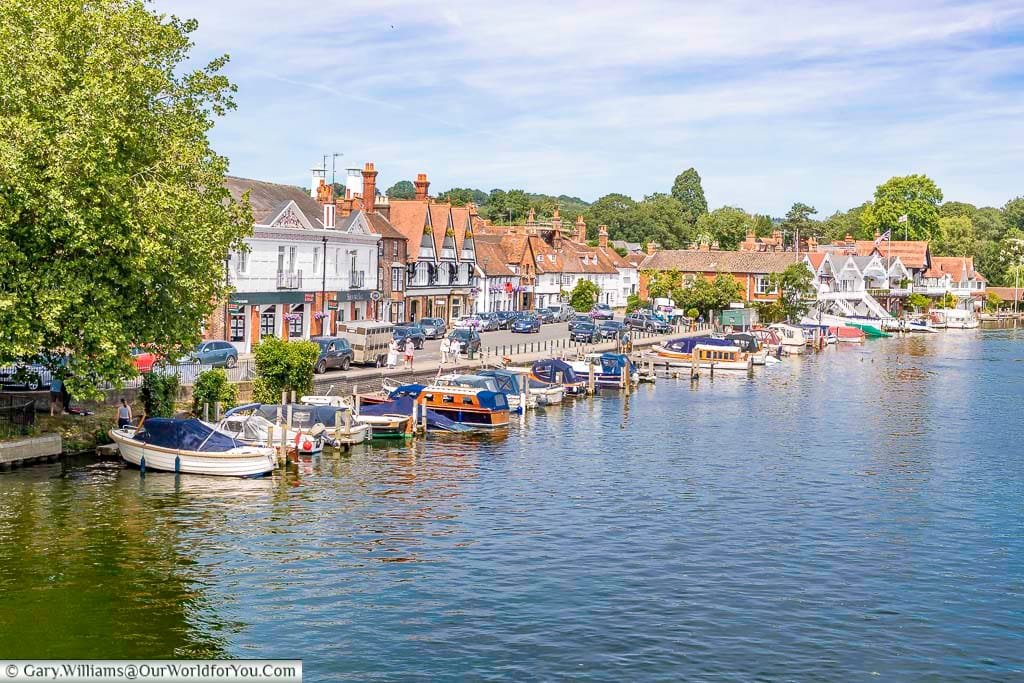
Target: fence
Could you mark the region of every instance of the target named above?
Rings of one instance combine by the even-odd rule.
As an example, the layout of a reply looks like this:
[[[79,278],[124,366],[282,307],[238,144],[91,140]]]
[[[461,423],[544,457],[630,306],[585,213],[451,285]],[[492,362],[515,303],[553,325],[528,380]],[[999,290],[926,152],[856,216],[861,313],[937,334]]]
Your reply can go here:
[[[182,364],[155,364],[150,372],[165,375],[178,375],[180,385],[193,385],[198,375],[215,367],[209,364],[191,363]],[[224,368],[229,381],[234,382],[248,381],[254,379],[256,375],[255,361],[251,358],[238,361],[234,368]],[[123,388],[141,388],[145,374],[124,382]]]
[[[25,401],[11,397],[0,397],[0,438],[18,435],[26,435],[32,432],[35,422],[35,400]]]

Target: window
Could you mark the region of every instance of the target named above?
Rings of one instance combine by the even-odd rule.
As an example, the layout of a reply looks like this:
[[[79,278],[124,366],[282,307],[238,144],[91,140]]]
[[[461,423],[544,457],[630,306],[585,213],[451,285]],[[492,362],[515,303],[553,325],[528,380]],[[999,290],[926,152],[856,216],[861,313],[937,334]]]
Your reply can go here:
[[[296,260],[296,256],[297,248],[293,246],[289,248],[288,273],[295,273]]]
[[[271,337],[275,335],[276,327],[276,312],[274,306],[269,306],[263,309],[260,318],[260,333],[261,337]]]
[[[304,304],[299,304],[291,307],[291,318],[288,322],[289,337],[300,337],[303,335],[304,315]]]
[[[278,266],[277,268],[278,272],[284,272],[285,268],[285,246],[278,246]]]
[[[335,252],[335,263],[334,274],[339,275],[341,271],[341,249],[336,247]]]
[[[461,300],[457,298],[452,300],[451,311],[451,315],[453,320],[461,317]]]
[[[233,342],[243,342],[245,338],[245,314],[232,314],[230,320],[230,340]]]
[[[757,275],[755,278],[755,294],[762,295],[767,295],[775,292],[775,287],[771,286],[769,275]]]
[[[313,273],[320,273],[320,248],[318,247],[313,249]]]
[[[392,240],[392,257],[397,259],[400,255],[399,251],[400,251],[399,240]]]
[[[248,267],[248,260],[249,252],[246,250],[242,250],[235,253],[236,272],[239,274],[246,274]]]
[[[404,282],[403,274],[404,270],[401,268],[391,268],[391,291],[402,291]]]

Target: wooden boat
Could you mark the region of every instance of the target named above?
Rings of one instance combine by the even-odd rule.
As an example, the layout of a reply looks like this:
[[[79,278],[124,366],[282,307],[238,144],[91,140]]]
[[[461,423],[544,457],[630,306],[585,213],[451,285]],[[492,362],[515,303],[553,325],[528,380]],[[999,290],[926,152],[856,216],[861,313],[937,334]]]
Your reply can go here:
[[[702,368],[717,370],[750,370],[752,366],[752,359],[749,353],[744,352],[736,346],[728,346],[699,344],[694,347],[693,352],[694,361]]]
[[[807,344],[807,338],[802,329],[795,326],[782,323],[776,323],[769,326],[779,337],[781,346],[784,353],[791,354],[800,354],[805,353]]]
[[[129,427],[110,430],[110,436],[117,445],[123,460],[141,469],[190,474],[241,477],[261,476],[273,471],[276,465],[274,449],[242,444],[223,432],[218,431],[197,419],[147,418],[139,428]]]
[[[447,375],[438,376],[432,386],[449,386],[469,388],[477,388],[504,394],[510,410],[517,413],[521,412],[521,406],[524,399],[527,404],[531,402],[527,393],[525,400],[520,393],[520,384],[518,380],[518,376],[513,373],[507,373],[497,378],[494,374],[462,375],[452,373]]]
[[[835,326],[830,329],[839,343],[855,343],[864,344],[866,336],[864,332],[858,328],[846,326]]]
[[[510,413],[508,404],[504,394],[489,390],[470,387],[450,386],[437,383],[424,387],[416,400],[420,408],[433,411],[457,423],[475,427],[497,428],[508,426]]]
[[[418,402],[419,398],[426,386],[419,384],[408,384],[365,394],[358,394],[360,408],[357,415],[357,419],[371,425],[373,432],[373,438],[403,438],[412,436],[414,426],[423,420],[423,411]],[[427,431],[439,431],[452,432],[471,431],[471,427],[456,422],[432,410],[426,410]]]
[[[678,366],[691,366],[693,359],[693,350],[700,344],[727,347],[735,347],[734,343],[728,340],[705,336],[703,337],[687,337],[668,340],[661,344],[656,344],[652,348],[657,358],[669,365]]]
[[[758,339],[754,334],[747,332],[726,334],[725,340],[731,342],[736,346],[749,354],[753,365],[766,365],[769,354],[769,350],[767,346],[762,346]]]

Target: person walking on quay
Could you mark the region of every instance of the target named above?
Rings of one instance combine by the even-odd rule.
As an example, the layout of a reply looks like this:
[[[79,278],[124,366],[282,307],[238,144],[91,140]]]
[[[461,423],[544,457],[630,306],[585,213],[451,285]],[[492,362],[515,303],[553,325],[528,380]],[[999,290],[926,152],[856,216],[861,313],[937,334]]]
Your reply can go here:
[[[405,369],[411,370],[413,369],[413,365],[415,350],[414,344],[411,338],[406,340],[404,349]]]
[[[451,342],[448,337],[444,337],[441,342],[440,346],[440,350],[441,364],[444,365],[448,363],[449,359],[449,354],[451,350]]]
[[[386,361],[387,368],[391,370],[395,369],[397,365],[399,353],[399,348],[397,340],[392,339],[389,348]]]
[[[123,397],[120,401],[120,405],[118,408],[118,416],[117,423],[119,429],[131,425],[133,418],[131,408]]]
[[[54,416],[57,409],[57,404],[60,403],[62,412],[66,407],[63,402],[63,383],[61,379],[57,377],[52,377],[49,389],[50,403],[50,417]]]

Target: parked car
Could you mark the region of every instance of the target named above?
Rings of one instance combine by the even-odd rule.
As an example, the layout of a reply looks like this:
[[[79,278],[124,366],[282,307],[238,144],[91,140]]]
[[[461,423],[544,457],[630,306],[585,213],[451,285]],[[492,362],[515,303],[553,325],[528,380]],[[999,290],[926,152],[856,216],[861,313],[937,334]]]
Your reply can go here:
[[[541,329],[541,322],[539,318],[531,315],[525,315],[517,318],[512,324],[511,329],[512,333],[539,333]]]
[[[51,371],[39,363],[20,362],[10,366],[0,368],[0,387],[20,387],[32,392],[48,387],[51,381]]]
[[[441,339],[447,334],[448,330],[447,326],[444,320],[439,318],[422,318],[417,324],[421,327],[427,339]]]
[[[572,341],[587,343],[594,343],[602,339],[602,334],[595,322],[589,320],[578,323],[569,336]]]
[[[143,373],[150,372],[155,364],[159,361],[159,357],[153,352],[143,348],[132,348],[131,353],[133,358],[133,362],[138,372]]]
[[[318,343],[320,347],[320,355],[314,368],[314,373],[321,374],[330,369],[348,370],[354,358],[354,351],[347,339],[335,337],[312,337],[311,341]]]
[[[233,345],[225,341],[207,341],[199,344],[196,349],[181,359],[180,363],[198,363],[215,367],[222,367],[233,368],[237,365],[238,353]]]
[[[548,308],[541,308],[534,312],[536,317],[539,318],[542,324],[549,324],[557,321],[557,317],[555,313]]]
[[[482,322],[480,329],[480,331],[496,331],[500,329],[500,324],[496,313],[490,312],[484,312],[477,314]]]
[[[457,341],[460,345],[460,353],[464,354],[471,358],[479,353],[481,349],[482,342],[479,334],[476,330],[467,328],[455,328],[448,336],[450,340]]]
[[[499,329],[509,329],[516,316],[514,311],[499,311],[494,314],[498,321]]]
[[[632,330],[640,330],[658,333],[668,333],[672,331],[672,326],[654,315],[648,311],[639,310],[633,312],[625,319],[625,323],[628,328]]]
[[[570,333],[573,332],[578,325],[584,323],[592,323],[593,321],[589,315],[585,314],[576,314],[576,316],[570,319],[568,325],[568,329]]]
[[[570,306],[563,304],[561,305],[549,306],[548,309],[554,316],[556,322],[566,322],[573,318],[575,314],[575,312]]]
[[[610,320],[614,318],[614,313],[608,304],[598,303],[593,308],[590,313],[591,317],[597,320]]]
[[[626,328],[624,323],[620,321],[610,320],[600,322],[599,329],[604,339],[617,339]]]
[[[404,346],[406,339],[412,339],[415,349],[422,349],[426,339],[426,335],[422,327],[414,324],[409,325],[395,326],[393,333],[393,337],[400,345]]]
[[[484,327],[484,321],[479,316],[474,314],[475,315],[468,315],[460,317],[455,324],[455,328],[466,328],[480,330]]]

